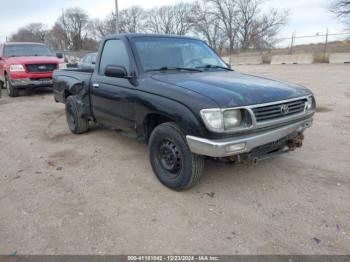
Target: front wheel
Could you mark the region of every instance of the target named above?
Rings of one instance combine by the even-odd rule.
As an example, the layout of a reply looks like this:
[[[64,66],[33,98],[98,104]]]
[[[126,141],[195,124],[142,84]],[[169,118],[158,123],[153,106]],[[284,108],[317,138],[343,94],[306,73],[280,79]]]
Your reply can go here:
[[[190,151],[184,136],[181,130],[173,123],[164,123],[155,128],[151,135],[149,142],[149,155],[152,168],[161,183],[170,188],[179,191],[186,190],[198,182],[200,178],[204,165],[204,161],[202,157],[194,154]]]
[[[80,134],[84,133],[88,131],[88,119],[83,118],[78,114],[76,97],[72,96],[70,96],[66,99],[65,110],[66,114],[66,118],[70,131],[75,134]]]
[[[6,76],[5,74],[5,86],[7,90],[9,96],[12,97],[18,97],[19,93],[19,90],[13,86],[8,78],[7,74]]]

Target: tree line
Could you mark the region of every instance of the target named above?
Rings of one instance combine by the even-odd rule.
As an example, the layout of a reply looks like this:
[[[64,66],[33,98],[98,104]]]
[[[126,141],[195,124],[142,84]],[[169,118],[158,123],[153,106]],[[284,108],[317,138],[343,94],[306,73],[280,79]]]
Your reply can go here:
[[[203,39],[213,48],[221,53],[225,49],[231,53],[237,50],[247,50],[251,49],[260,50],[272,47],[277,41],[276,36],[287,22],[289,14],[287,10],[279,11],[273,8],[269,9],[263,8],[265,0],[197,0],[190,3],[181,2],[174,5],[167,5],[149,9],[145,9],[135,6],[120,11],[118,28],[120,32],[189,35]],[[21,28],[10,37],[10,41],[30,41],[47,43],[53,50],[96,50],[101,39],[107,35],[116,32],[117,26],[114,12],[102,19],[91,19],[84,9],[73,7],[63,11],[53,26],[49,29],[44,23],[33,23]]]

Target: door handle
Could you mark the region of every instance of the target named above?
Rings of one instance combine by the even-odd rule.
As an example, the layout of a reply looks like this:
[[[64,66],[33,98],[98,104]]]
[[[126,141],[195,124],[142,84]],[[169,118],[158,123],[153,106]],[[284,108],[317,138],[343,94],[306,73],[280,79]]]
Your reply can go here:
[[[94,88],[99,88],[99,84],[95,83],[93,85]]]

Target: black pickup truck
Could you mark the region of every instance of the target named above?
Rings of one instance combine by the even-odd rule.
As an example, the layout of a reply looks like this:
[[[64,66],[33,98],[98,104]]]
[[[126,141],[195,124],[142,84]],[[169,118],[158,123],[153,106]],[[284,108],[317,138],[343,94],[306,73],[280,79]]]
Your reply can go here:
[[[302,145],[304,131],[311,126],[316,105],[312,92],[306,88],[296,85],[240,73],[233,70],[203,41],[187,37],[139,34],[120,34],[109,36],[102,41],[96,63],[96,68],[92,71],[80,69],[58,70],[54,72],[54,94],[55,100],[66,104],[66,116],[69,128],[75,134],[88,132],[89,122],[97,122],[106,127],[119,129],[133,133],[148,144],[150,161],[154,172],[160,181],[168,187],[179,191],[189,188],[199,180],[204,164],[204,157],[221,158],[236,162],[253,162],[293,150]]]

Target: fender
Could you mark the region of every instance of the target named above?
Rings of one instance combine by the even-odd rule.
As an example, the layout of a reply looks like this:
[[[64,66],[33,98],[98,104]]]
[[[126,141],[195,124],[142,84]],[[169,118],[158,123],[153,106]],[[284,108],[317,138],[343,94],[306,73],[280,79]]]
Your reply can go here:
[[[150,130],[147,128],[149,123],[150,117],[158,116],[176,123],[181,129],[185,135],[200,136],[205,136],[206,129],[203,124],[203,123],[189,108],[182,104],[177,101],[149,93],[142,92],[142,97],[140,96],[137,97],[135,103],[135,114],[136,132],[138,137],[142,137],[147,139],[150,134]]]
[[[92,117],[91,106],[90,108],[89,85],[89,81],[87,82],[72,76],[67,76],[55,71],[54,76],[54,96],[56,101],[59,102],[65,103],[67,97],[71,95],[75,96],[77,100],[77,108],[79,116],[86,118]],[[89,77],[90,79],[90,74]]]

